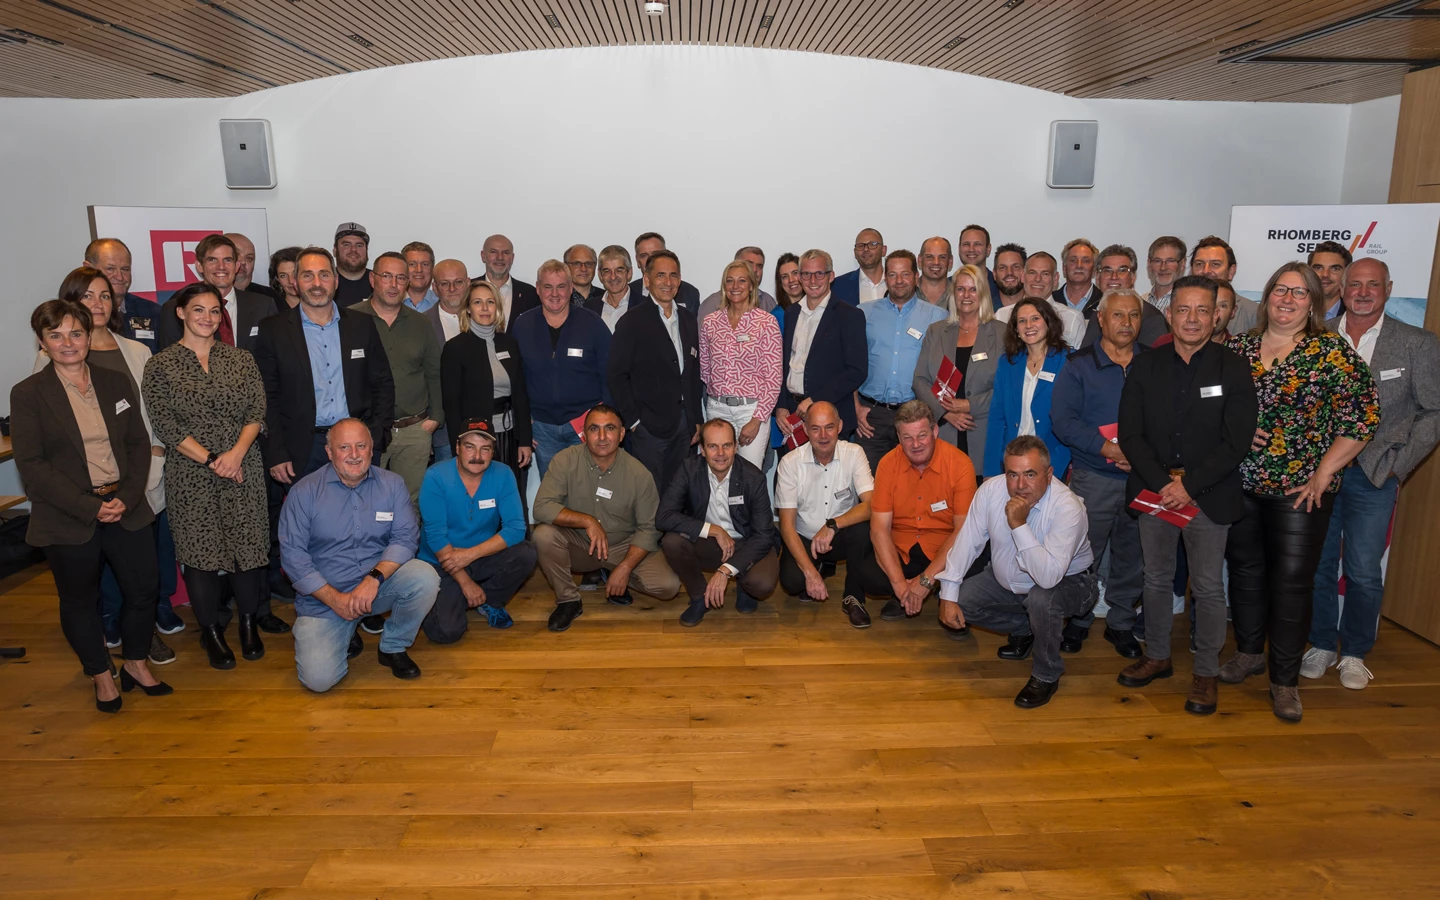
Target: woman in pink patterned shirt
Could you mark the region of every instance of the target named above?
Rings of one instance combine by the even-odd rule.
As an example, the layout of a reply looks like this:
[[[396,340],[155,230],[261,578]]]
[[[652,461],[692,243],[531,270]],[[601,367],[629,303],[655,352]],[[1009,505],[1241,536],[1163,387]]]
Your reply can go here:
[[[758,279],[748,263],[738,259],[726,265],[722,275],[723,307],[705,318],[700,327],[700,355],[701,377],[706,386],[704,417],[724,419],[735,427],[739,454],[757,467],[762,467],[769,433],[769,422],[778,398],[782,374],[782,338],[774,315],[758,308]]]

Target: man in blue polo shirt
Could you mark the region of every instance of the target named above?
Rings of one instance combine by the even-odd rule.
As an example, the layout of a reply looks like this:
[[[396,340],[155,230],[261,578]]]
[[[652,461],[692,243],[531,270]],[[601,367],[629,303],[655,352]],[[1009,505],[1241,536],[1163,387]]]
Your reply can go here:
[[[440,580],[435,568],[415,557],[421,529],[402,476],[372,465],[372,435],[365,422],[346,417],[329,428],[326,449],[329,463],[294,483],[286,499],[279,522],[282,564],[294,583],[297,619],[293,628],[297,669],[301,683],[312,691],[326,692],[348,673],[348,660],[364,650],[357,629],[361,617],[389,612],[380,641],[378,661],[400,679],[419,678],[420,670],[406,652],[434,603]]]
[[[514,474],[506,465],[493,465],[497,439],[487,419],[469,421],[456,442],[456,458],[437,463],[426,472],[418,500],[423,524],[418,557],[434,566],[441,576],[436,602],[421,626],[433,643],[457,642],[468,629],[467,610],[474,609],[485,615],[492,628],[508,628],[514,623],[504,608],[536,566],[536,550],[526,539],[526,524]]]
[[[933,324],[946,318],[950,311],[923,300],[916,293],[918,268],[914,254],[902,249],[888,255],[885,262],[887,297],[859,304],[866,321],[866,339],[868,347],[868,375],[854,400],[857,415],[856,442],[864,451],[872,471],[877,471],[881,458],[900,443],[894,425],[895,412],[904,403],[915,398],[912,386],[915,369],[926,330]]]

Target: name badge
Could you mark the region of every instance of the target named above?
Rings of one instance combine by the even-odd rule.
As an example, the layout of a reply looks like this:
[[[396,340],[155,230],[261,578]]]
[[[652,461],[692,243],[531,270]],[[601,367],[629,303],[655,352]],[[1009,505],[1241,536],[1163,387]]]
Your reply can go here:
[[[137,339],[155,339],[155,331],[148,329],[138,329],[134,332]]]
[[[1403,367],[1395,369],[1382,370],[1380,374],[1380,381],[1386,381],[1396,379],[1401,377],[1404,371]]]
[[[690,350],[690,354],[693,358],[698,357],[698,353],[696,348],[692,347]]]
[[[596,496],[603,499],[609,499],[613,498],[613,491],[602,487],[597,487]]]
[[[574,358],[583,358],[584,353],[583,348],[567,348],[567,356]]]
[[[1055,379],[1055,373],[1043,370],[1037,373],[1037,377],[1039,380],[1053,383]]]
[[[510,358],[510,351],[499,351],[495,354],[498,360],[505,360]]]
[[[121,399],[116,403],[115,410],[115,414],[117,415],[130,408],[130,405],[126,399]]]
[[[363,348],[352,349],[350,356],[351,359],[360,359],[365,357],[365,352]]]
[[[727,497],[729,505],[743,505],[745,499],[743,495],[731,496]]]
[[[497,506],[497,502],[495,498],[490,498],[488,499],[482,499],[478,501],[478,509],[495,509]]]
[[[984,361],[988,359],[988,353],[984,352],[973,353],[971,357],[971,361],[974,362]]]
[[[834,497],[837,499],[846,499],[850,496],[851,492],[849,488],[845,488],[834,493]]]
[[[946,500],[941,500],[930,505],[930,512],[939,512],[948,509],[948,504]]]
[[[923,333],[913,327],[907,329],[907,334],[913,338],[918,340],[923,339]]]
[[[1218,397],[1223,395],[1223,387],[1220,385],[1202,386],[1199,392],[1201,398],[1205,398]]]
[[[752,339],[750,334],[746,333],[741,333],[734,336],[735,342],[742,343],[748,342]]]
[[[249,336],[254,337],[258,336],[258,324],[250,328],[249,332]]]
[[[375,520],[378,522],[393,522],[394,518],[394,511],[377,511],[375,515]]]

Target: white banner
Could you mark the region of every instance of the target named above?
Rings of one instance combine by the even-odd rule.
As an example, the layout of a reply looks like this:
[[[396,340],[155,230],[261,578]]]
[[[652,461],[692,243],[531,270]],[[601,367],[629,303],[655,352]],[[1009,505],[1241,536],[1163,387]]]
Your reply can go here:
[[[101,237],[118,238],[130,248],[132,259],[132,293],[162,302],[185,285],[200,280],[194,254],[196,243],[212,233],[243,233],[256,247],[256,269],[253,280],[265,284],[270,257],[266,211],[262,208],[170,208],[90,206],[89,211],[92,239]]]
[[[1386,312],[1407,323],[1423,327],[1440,223],[1440,203],[1410,204],[1282,206],[1234,206],[1228,239],[1239,261],[1234,285],[1239,293],[1258,301],[1268,279],[1280,265],[1297,260],[1303,262],[1318,243],[1332,240],[1346,247],[1356,259],[1372,256],[1388,264],[1394,288]]]

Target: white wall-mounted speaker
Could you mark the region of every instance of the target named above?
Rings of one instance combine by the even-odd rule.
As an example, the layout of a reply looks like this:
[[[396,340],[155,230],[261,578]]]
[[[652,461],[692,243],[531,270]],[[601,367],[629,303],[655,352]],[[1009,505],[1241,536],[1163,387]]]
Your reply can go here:
[[[1051,122],[1047,182],[1048,187],[1059,189],[1082,189],[1093,188],[1098,134],[1098,120],[1056,120]]]
[[[223,119],[219,121],[227,187],[236,190],[272,189],[277,185],[274,165],[273,145],[269,120],[262,119]]]

